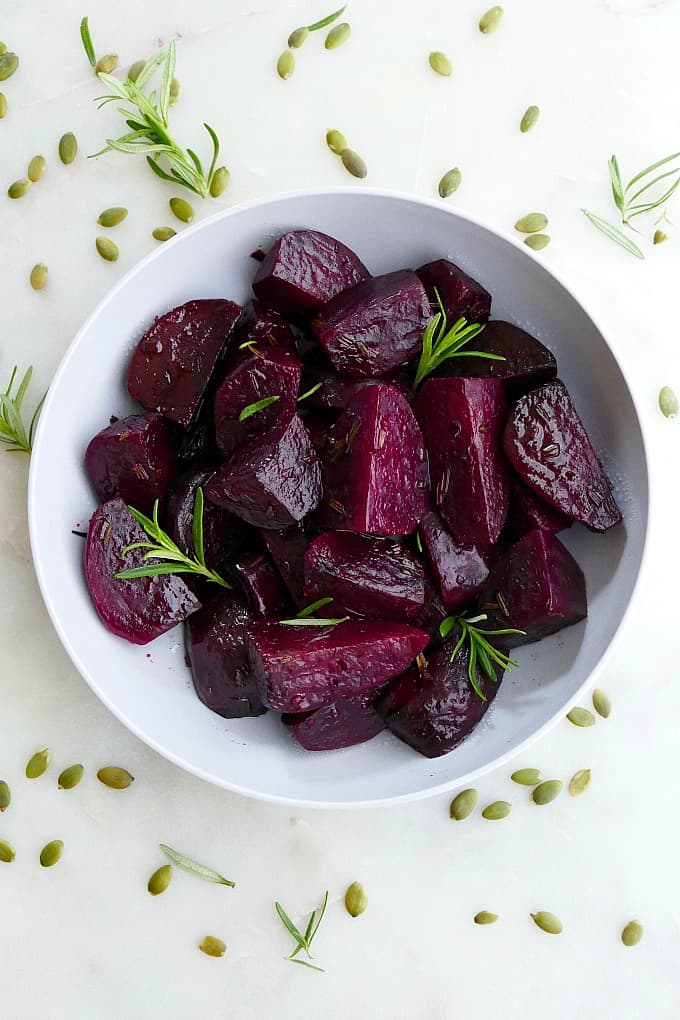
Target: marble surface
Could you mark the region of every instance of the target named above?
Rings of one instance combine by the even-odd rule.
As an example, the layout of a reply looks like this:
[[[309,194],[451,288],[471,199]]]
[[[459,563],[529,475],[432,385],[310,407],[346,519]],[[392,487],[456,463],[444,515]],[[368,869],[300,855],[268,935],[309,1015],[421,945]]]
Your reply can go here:
[[[16,863],[0,866],[2,937],[2,1016],[10,1020],[222,1020],[309,1015],[420,1020],[615,1017],[619,1020],[669,1020],[679,1014],[680,895],[677,879],[680,691],[674,623],[677,583],[678,421],[665,421],[655,405],[661,384],[680,385],[674,302],[680,273],[680,233],[668,226],[671,241],[637,261],[599,235],[579,213],[582,206],[614,218],[606,177],[606,158],[616,150],[626,175],[677,148],[680,6],[677,0],[507,0],[503,28],[487,39],[475,30],[483,2],[434,0],[353,3],[351,42],[330,54],[316,37],[299,53],[297,74],[284,84],[272,68],[291,28],[325,14],[328,4],[246,0],[96,4],[4,1],[0,37],[22,57],[20,71],[3,86],[10,110],[0,125],[0,159],[5,185],[21,175],[30,156],[43,151],[50,164],[43,180],[20,202],[0,198],[0,377],[15,363],[36,366],[32,398],[46,385],[77,327],[114,282],[151,248],[150,230],[168,221],[166,189],[139,163],[117,154],[86,160],[115,126],[116,114],[94,108],[98,89],[79,46],[78,20],[88,12],[97,50],[117,49],[126,64],[176,37],[183,98],[172,114],[178,136],[202,146],[201,119],[218,129],[233,182],[219,204],[291,188],[348,181],[322,140],[327,126],[341,128],[369,165],[369,183],[432,195],[442,171],[458,164],[464,179],[454,203],[505,230],[531,208],[548,212],[553,243],[543,254],[597,314],[632,380],[648,437],[652,486],[651,538],[636,609],[602,680],[615,705],[611,717],[584,731],[563,722],[517,762],[566,781],[577,768],[593,769],[591,790],[537,809],[502,770],[478,783],[481,802],[507,797],[515,807],[506,822],[449,822],[447,797],[365,813],[297,812],[233,797],[179,771],[142,745],[107,712],[70,665],[43,610],[31,565],[25,514],[27,460],[0,453],[0,772],[13,788],[13,803],[0,819],[0,835],[16,845]],[[318,904],[328,888],[330,908],[316,943],[323,976],[283,962],[290,940],[272,912],[277,897],[297,920]],[[167,895],[152,899],[145,882],[160,860],[159,840],[213,864],[238,881],[233,892],[177,874]],[[121,260],[107,265],[93,251],[98,211],[114,203],[129,206],[130,216],[115,232]],[[121,794],[98,784],[95,769],[110,760],[127,765],[137,781]],[[354,878],[364,882],[370,901],[366,915],[353,921],[341,906],[344,889]],[[27,756],[48,744],[54,761],[46,778],[30,783],[22,775]],[[564,919],[565,934],[553,939],[534,928],[528,914],[551,909]],[[56,161],[57,138],[68,129],[78,133],[81,155],[68,169]],[[56,774],[75,760],[86,764],[87,776],[74,792],[56,791]],[[51,871],[37,866],[39,847],[54,837],[65,840],[64,859]],[[455,68],[452,79],[436,78],[426,64],[431,48],[449,51]],[[229,947],[223,960],[206,958],[194,948],[206,932],[222,936]],[[623,949],[618,932],[632,916],[645,922],[645,937],[634,950]],[[541,105],[541,122],[530,135],[520,136],[517,122],[528,103]],[[37,260],[51,267],[48,289],[35,295],[27,275]],[[471,918],[481,908],[501,914],[495,927],[477,928]]]

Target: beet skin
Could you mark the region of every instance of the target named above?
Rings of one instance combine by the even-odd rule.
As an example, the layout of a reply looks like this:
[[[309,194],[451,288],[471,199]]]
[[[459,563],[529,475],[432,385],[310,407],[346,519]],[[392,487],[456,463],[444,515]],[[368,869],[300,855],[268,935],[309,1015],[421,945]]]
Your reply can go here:
[[[385,728],[385,724],[377,712],[370,697],[362,697],[351,699],[342,699],[330,705],[306,713],[282,715],[282,721],[291,735],[306,751],[328,751],[357,745],[371,739]]]

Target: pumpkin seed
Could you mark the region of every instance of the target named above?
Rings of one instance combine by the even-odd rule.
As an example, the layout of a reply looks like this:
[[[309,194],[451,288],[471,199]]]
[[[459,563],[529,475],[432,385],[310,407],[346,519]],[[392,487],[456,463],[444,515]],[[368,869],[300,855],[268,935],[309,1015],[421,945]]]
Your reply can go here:
[[[351,26],[347,23],[340,23],[332,28],[327,34],[324,45],[327,50],[335,49],[345,43],[351,34]]]
[[[459,821],[466,819],[472,812],[476,806],[478,798],[477,790],[473,788],[462,790],[451,802],[449,811],[451,820]]]
[[[27,174],[30,181],[34,183],[39,181],[43,175],[47,165],[45,157],[41,155],[36,155],[31,160],[28,167]]]
[[[480,925],[494,924],[498,919],[498,915],[494,913],[486,911],[479,911],[474,917],[474,923]]]
[[[40,863],[43,867],[52,867],[60,860],[63,850],[63,841],[59,840],[53,840],[45,845],[41,851],[39,859]]]
[[[480,18],[479,25],[479,30],[484,34],[489,34],[496,30],[502,19],[504,12],[502,6],[496,5],[491,8]]]
[[[621,940],[625,947],[632,947],[638,944],[642,938],[644,931],[643,925],[639,921],[633,920],[628,923],[624,928],[621,934]]]
[[[159,241],[166,241],[175,236],[176,236],[176,231],[170,227],[160,227],[153,229],[152,234],[153,238]]]
[[[38,263],[32,268],[30,275],[30,283],[32,288],[37,291],[42,290],[46,285],[48,277],[48,267],[43,263]]]
[[[12,199],[17,199],[22,197],[27,193],[31,186],[31,181],[27,178],[19,180],[12,183],[8,189],[7,195]]]
[[[563,930],[563,925],[560,919],[555,915],[547,911],[540,911],[530,915],[538,927],[546,933],[553,935],[560,934]]]
[[[450,76],[452,72],[452,65],[447,55],[440,51],[434,51],[429,54],[429,64],[433,71],[442,76]]]
[[[600,689],[594,689],[592,695],[592,702],[596,712],[603,718],[608,718],[611,712],[611,702],[609,697],[605,692]]]
[[[584,792],[590,784],[591,778],[591,769],[583,769],[576,772],[571,779],[569,785],[569,794],[573,797],[578,796]]]
[[[573,724],[579,727],[588,727],[595,724],[595,716],[587,709],[579,707],[575,707],[567,714],[566,718]]]
[[[440,180],[438,186],[438,193],[441,198],[446,199],[456,192],[461,182],[461,172],[457,166],[444,174]]]
[[[44,774],[50,762],[50,753],[48,748],[43,748],[32,755],[26,766],[25,773],[27,778],[32,779],[38,778]]]
[[[214,936],[208,935],[199,943],[198,948],[204,953],[209,956],[218,958],[223,956],[226,950],[226,944],[220,939]]]
[[[60,160],[64,165],[68,165],[72,163],[77,155],[78,147],[77,139],[72,132],[68,132],[61,137],[58,148]]]
[[[511,810],[511,804],[505,801],[497,801],[487,805],[482,812],[482,817],[488,820],[499,820],[503,819],[509,815]]]
[[[522,133],[527,133],[535,126],[540,114],[539,106],[532,105],[527,108],[520,121],[520,129]]]
[[[16,854],[14,847],[7,841],[0,839],[0,862],[6,863],[10,863],[15,860]]]
[[[10,78],[16,71],[19,65],[19,58],[15,53],[7,51],[0,56],[0,81],[4,81]]]
[[[305,26],[293,30],[288,38],[288,47],[292,49],[296,49],[301,47],[309,34],[309,29]]]
[[[366,909],[368,900],[363,886],[358,882],[353,882],[348,888],[345,895],[345,905],[348,912],[352,917],[356,917],[363,913]]]
[[[334,129],[331,129],[326,132],[326,142],[330,150],[337,155],[341,155],[348,147],[345,136],[341,132]]]
[[[367,176],[367,166],[363,159],[353,150],[346,148],[341,152],[341,159],[344,167],[351,175],[357,178],[362,179]]]
[[[225,190],[228,185],[230,178],[230,172],[226,167],[222,166],[215,170],[210,183],[210,191],[211,197],[216,198],[220,196]]]
[[[654,231],[653,240],[654,245],[662,243],[668,240],[668,235],[663,231],[659,229]]]
[[[289,50],[285,50],[280,56],[277,62],[277,72],[280,78],[285,80],[291,77],[295,70],[295,59],[293,53]]]
[[[97,219],[97,223],[103,227],[110,228],[117,226],[128,216],[128,210],[123,207],[112,207],[102,211]]]
[[[177,219],[188,224],[194,219],[194,210],[190,203],[182,198],[174,197],[169,200],[169,207]]]
[[[548,225],[548,219],[543,213],[534,212],[521,217],[515,224],[515,230],[522,233],[535,233],[543,230]]]
[[[97,774],[97,778],[106,786],[113,789],[120,790],[128,788],[135,779],[126,769],[116,766],[107,766],[98,770]]]
[[[158,868],[150,877],[147,884],[148,892],[154,896],[158,895],[166,891],[171,881],[173,870],[172,865],[165,865]]]
[[[1,41],[0,42],[0,56],[7,52],[7,47],[5,43]]]
[[[511,780],[519,785],[530,786],[535,786],[542,782],[542,778],[540,770],[533,768],[523,768],[512,773]]]
[[[0,779],[0,812],[4,812],[11,803],[11,793],[10,788],[6,781]]]
[[[136,82],[143,69],[146,65],[147,61],[139,59],[130,66],[127,77],[129,81]]]
[[[95,73],[111,74],[117,68],[119,61],[118,54],[106,54],[98,60],[95,66]]]
[[[540,806],[546,805],[555,799],[560,793],[562,789],[562,782],[558,780],[551,780],[540,783],[532,792],[532,799],[534,803]]]
[[[658,401],[661,412],[666,418],[673,418],[677,416],[679,408],[678,398],[672,388],[668,386],[664,386],[659,393]]]
[[[169,106],[174,106],[179,101],[181,90],[181,86],[179,80],[173,77],[171,81],[169,93]]]
[[[0,120],[6,116],[8,105],[7,107],[7,103],[6,96],[0,92]]]
[[[547,247],[551,239],[549,235],[542,233],[528,234],[524,239],[524,243],[534,251],[540,251]]]
[[[100,256],[105,260],[109,262],[115,262],[119,256],[119,248],[113,241],[106,237],[100,236],[95,240],[96,249]]]
[[[75,788],[80,782],[84,773],[84,766],[81,764],[75,764],[64,769],[60,774],[58,778],[58,788],[68,790]]]

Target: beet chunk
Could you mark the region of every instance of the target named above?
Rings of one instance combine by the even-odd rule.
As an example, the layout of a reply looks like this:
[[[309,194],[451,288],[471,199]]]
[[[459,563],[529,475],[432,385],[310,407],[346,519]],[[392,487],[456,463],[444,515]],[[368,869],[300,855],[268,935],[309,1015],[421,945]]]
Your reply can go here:
[[[426,290],[433,314],[439,311],[439,304],[436,297],[435,289],[438,293],[450,326],[454,324],[460,317],[465,317],[468,323],[485,323],[489,317],[492,298],[490,293],[475,280],[454,263],[444,259],[440,259],[421,266],[416,272]]]
[[[456,542],[461,545],[472,545],[483,551],[493,545],[500,535],[507,514],[509,495],[508,471],[501,444],[502,431],[506,414],[506,404],[502,384],[496,379],[446,379],[427,379],[420,389],[413,404],[413,409],[422,429],[428,453],[434,498],[444,520]]]
[[[318,504],[321,494],[321,475],[317,456],[303,422],[296,413],[291,413],[270,430],[249,440],[216,472],[206,488],[205,497],[251,524],[262,528],[280,529],[301,520]]]
[[[304,558],[309,540],[303,523],[299,523],[286,529],[280,530],[260,529],[260,534],[286,586],[298,608],[304,607],[308,601],[304,592]]]
[[[441,373],[448,376],[489,377],[501,379],[509,396],[516,397],[554,378],[557,373],[557,364],[554,356],[541,342],[520,328],[508,322],[494,320],[488,324],[471,346],[478,350],[504,357],[504,361],[491,360],[477,357],[461,356],[446,361]]]
[[[484,557],[474,546],[462,546],[455,542],[436,512],[431,511],[420,521],[419,534],[445,608],[450,613],[456,613],[472,599],[481,589],[490,572]]]
[[[284,314],[315,311],[340,292],[368,278],[370,274],[358,257],[340,241],[314,230],[295,230],[283,234],[270,250],[258,269],[253,284],[255,295],[268,306]]]
[[[187,654],[191,667],[194,686],[199,699],[211,710],[226,718],[236,718],[260,715],[265,711],[251,673],[246,646],[246,630],[253,618],[244,601],[232,593],[226,592],[218,596],[190,618],[185,625],[185,641]]]
[[[352,399],[329,434],[323,459],[324,481],[323,523],[332,528],[388,536],[410,534],[427,510],[429,477],[423,436],[412,411],[404,396],[391,385],[377,383],[359,391]]]
[[[143,565],[143,550],[135,549],[123,556],[123,550],[130,544],[148,541],[148,537],[129,511],[122,499],[116,498],[97,508],[90,520],[85,551],[85,571],[86,581],[96,610],[107,628],[115,634],[135,644],[145,644],[167,631],[201,608],[201,604],[179,575],[165,575],[118,580],[115,573]]]
[[[192,532],[196,491],[199,486],[204,488],[213,474],[212,470],[193,469],[182,475],[169,497],[166,512],[166,531],[186,556],[195,557]],[[210,569],[219,571],[227,560],[231,559],[242,546],[246,538],[247,528],[242,521],[213,504],[205,501],[203,516],[204,551],[207,565]]]
[[[252,612],[258,617],[273,618],[285,615],[290,608],[290,601],[281,579],[270,559],[266,555],[258,554],[238,559],[233,566],[233,573],[238,581],[247,603]]]
[[[430,306],[424,287],[416,275],[411,270],[403,270],[367,280],[337,296],[321,309],[312,324],[316,337],[338,372],[351,377],[379,376],[409,363],[421,353],[423,331],[430,317]]]
[[[173,481],[177,470],[177,438],[173,425],[159,414],[153,412],[142,415],[132,415],[119,420],[102,430],[90,441],[85,454],[85,469],[99,500],[104,503],[116,497],[149,515],[156,499],[162,500]]]
[[[361,389],[376,383],[374,379],[345,378],[337,374],[323,357],[323,364],[318,360],[306,359],[301,389],[305,392],[320,383],[320,388],[304,400],[305,407],[324,408],[334,410],[343,410],[354,395]],[[400,372],[381,380],[395,386],[409,399],[413,395],[410,381],[406,373]]]
[[[558,380],[547,384],[519,399],[509,417],[504,434],[504,448],[507,456],[521,479],[550,506],[595,531],[602,532],[619,523],[622,516],[612,493],[612,487],[564,384]]]
[[[552,533],[534,530],[528,533],[511,546],[493,567],[480,602],[480,611],[488,613],[488,622],[482,625],[483,629],[519,628],[527,635],[508,635],[501,639],[504,647],[512,647],[533,642],[586,618],[587,608],[585,579],[581,569],[568,551]]]
[[[296,354],[296,349],[293,334],[290,326],[279,313],[267,307],[260,301],[253,300],[244,305],[243,311],[238,330],[238,348],[244,343],[250,343],[262,351],[273,350],[285,350],[292,354]]]
[[[310,600],[328,596],[334,601],[319,611],[320,615],[340,616],[350,612],[369,619],[388,619],[409,622],[423,609],[425,597],[425,574],[421,561],[398,543],[385,539],[370,538],[346,532],[327,532],[311,541],[305,555],[305,592]]]
[[[434,645],[438,646],[441,642],[439,626],[448,614],[428,569],[425,569],[425,602],[424,609],[413,619],[413,625],[426,632],[430,639],[430,648]]]
[[[406,624],[352,621],[326,627],[289,626],[267,622],[256,622],[248,628],[250,662],[264,704],[277,711],[295,713],[309,711],[335,702],[340,698],[358,697],[373,692],[386,681],[404,670],[424,648],[428,639],[426,634]]]
[[[357,745],[371,739],[385,728],[385,724],[377,712],[370,697],[361,697],[352,699],[342,699],[332,704],[307,713],[293,714],[289,713],[282,715],[282,721],[291,735],[306,751],[328,751]]]
[[[186,428],[190,426],[215,368],[239,320],[242,308],[233,302],[219,299],[202,299],[187,302],[158,317],[141,339],[132,355],[128,368],[127,385],[131,396],[147,408],[158,411]]]
[[[559,511],[552,508],[526,486],[513,474],[510,481],[510,504],[506,528],[506,536],[514,540],[532,530],[539,530],[557,533],[570,528],[573,523],[572,519]]]

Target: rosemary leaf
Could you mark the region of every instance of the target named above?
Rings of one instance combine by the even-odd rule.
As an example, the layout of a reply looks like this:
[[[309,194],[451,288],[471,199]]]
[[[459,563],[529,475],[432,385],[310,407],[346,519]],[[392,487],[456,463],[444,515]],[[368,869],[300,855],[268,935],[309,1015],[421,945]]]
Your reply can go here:
[[[305,607],[297,613],[297,617],[300,619],[306,618],[314,614],[319,609],[329,604],[334,600],[330,597],[323,597]]]
[[[640,259],[645,259],[644,255],[637,245],[618,228],[585,209],[581,209],[588,220],[607,237],[614,241],[631,254]]]
[[[184,855],[164,844],[160,844],[161,851],[179,868],[203,880],[233,888],[235,887],[235,882],[229,880],[213,869],[198,862]]]
[[[80,26],[80,34],[84,49],[91,67],[96,67],[97,60],[89,28],[88,17],[83,17]]]
[[[239,414],[239,422],[243,422],[252,416],[270,406],[281,399],[279,395],[273,395],[261,399],[244,407]]]
[[[46,394],[42,396],[35,409],[27,431],[22,418],[22,406],[32,375],[32,365],[27,369],[15,393],[12,392],[17,375],[17,366],[12,370],[7,388],[0,396],[0,443],[4,444],[7,452],[21,452],[31,455],[34,431]]]
[[[319,30],[331,24],[340,17],[345,10],[347,6],[346,4],[339,9],[330,14],[318,21],[310,25],[306,26],[310,32]]]

